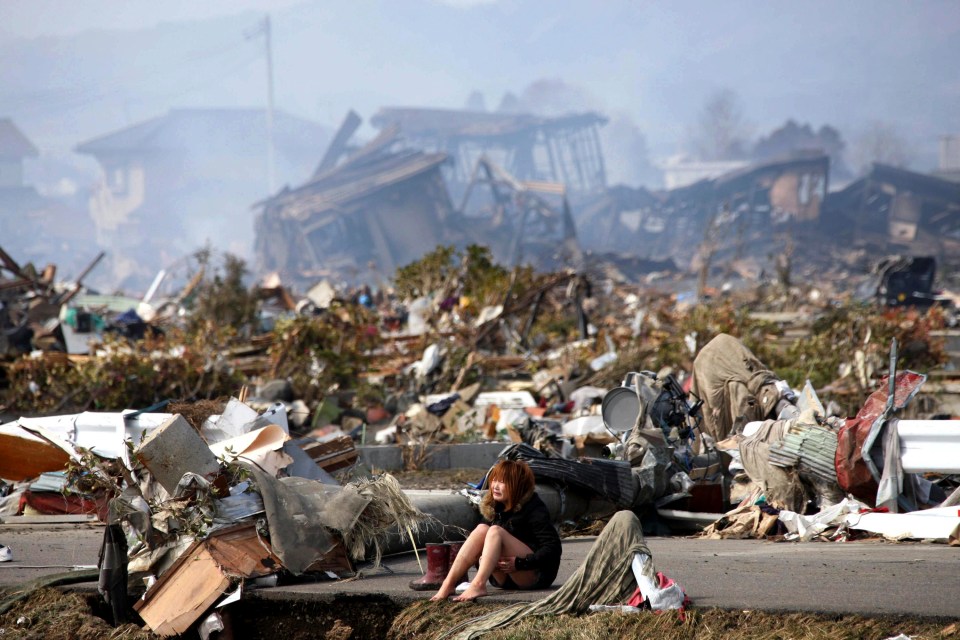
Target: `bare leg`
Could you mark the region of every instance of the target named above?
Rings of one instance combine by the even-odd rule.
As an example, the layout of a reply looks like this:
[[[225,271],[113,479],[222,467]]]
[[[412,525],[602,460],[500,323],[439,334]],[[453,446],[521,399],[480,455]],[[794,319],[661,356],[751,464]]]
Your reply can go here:
[[[471,565],[475,564],[480,557],[485,545],[485,540],[491,527],[486,524],[479,524],[471,533],[462,546],[453,565],[448,572],[447,576],[436,594],[430,599],[435,601],[444,600],[454,593],[456,586],[453,582],[465,574]]]
[[[508,574],[495,569],[501,556],[514,557],[524,557],[533,552],[530,548],[511,534],[499,526],[492,526],[486,534],[478,570],[468,589],[462,594],[454,598],[455,601],[468,601],[487,595],[486,584],[491,575],[496,576],[497,580],[502,582]],[[532,586],[536,575],[534,571],[517,571],[509,574],[518,586]]]

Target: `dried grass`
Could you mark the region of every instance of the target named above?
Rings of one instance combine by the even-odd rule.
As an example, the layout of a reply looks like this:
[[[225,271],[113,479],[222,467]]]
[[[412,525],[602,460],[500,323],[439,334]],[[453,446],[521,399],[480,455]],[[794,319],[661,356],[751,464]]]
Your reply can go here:
[[[351,557],[355,559],[366,557],[366,549],[372,545],[374,552],[374,566],[379,566],[382,555],[382,546],[386,537],[395,526],[402,532],[408,532],[411,536],[429,523],[432,518],[418,510],[404,493],[401,486],[391,474],[383,474],[374,478],[358,480],[352,484],[360,494],[370,498],[370,502],[361,514],[351,531],[343,532],[344,541]]]
[[[387,636],[388,640],[426,640],[436,638],[447,630],[471,618],[499,609],[499,605],[490,605],[479,603],[456,603],[448,602],[438,603],[423,599],[407,607],[395,618]]]
[[[598,613],[579,617],[567,615],[525,618],[515,625],[486,634],[484,640],[597,640],[605,638],[654,638],[662,640],[883,640],[903,633],[915,640],[960,639],[960,625],[956,622],[896,616],[869,618],[859,616],[794,613],[783,614],[754,611],[728,611],[716,609],[690,610],[682,617],[676,612],[627,614],[615,613]],[[492,605],[443,603],[423,601],[407,607],[395,620],[388,635],[389,640],[433,640],[460,622],[499,608]]]
[[[489,633],[483,640],[599,640],[607,638],[653,638],[665,640],[881,640],[904,634],[915,640],[960,640],[960,621],[925,619],[902,616],[865,617],[861,616],[693,609],[682,618],[677,612],[628,614],[600,613],[583,616],[565,615],[527,618],[512,626]],[[37,591],[0,619],[2,640],[158,640],[159,636],[134,624],[127,624],[114,628],[95,614],[97,596],[44,588]],[[469,619],[499,609],[502,604],[435,602],[421,600],[407,607],[396,617],[386,637],[390,640],[434,640],[456,625]],[[358,630],[337,619],[330,628],[316,629],[318,637],[339,640],[356,636]],[[262,637],[255,633],[246,637]]]
[[[167,406],[166,411],[170,413],[182,415],[192,427],[193,426],[199,433],[205,420],[210,416],[222,414],[226,406],[226,402],[219,400],[201,400],[189,402],[172,402]]]
[[[94,614],[93,603],[96,597],[44,588],[34,592],[26,599],[0,618],[3,640],[155,640],[160,637],[133,624],[126,624],[115,628],[103,619]]]

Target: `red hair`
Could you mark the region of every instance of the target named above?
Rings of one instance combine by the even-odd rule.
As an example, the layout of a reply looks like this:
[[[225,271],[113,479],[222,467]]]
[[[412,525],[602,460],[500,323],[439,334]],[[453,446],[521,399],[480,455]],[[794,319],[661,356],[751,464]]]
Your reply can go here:
[[[512,511],[515,507],[518,500],[535,490],[535,476],[527,463],[521,460],[500,460],[489,472],[487,478],[487,488],[495,481],[503,482],[506,487],[504,505],[505,511]]]

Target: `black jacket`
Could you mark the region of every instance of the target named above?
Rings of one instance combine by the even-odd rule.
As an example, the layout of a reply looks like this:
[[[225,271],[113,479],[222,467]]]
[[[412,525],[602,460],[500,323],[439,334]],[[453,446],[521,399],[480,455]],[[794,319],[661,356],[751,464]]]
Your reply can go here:
[[[524,558],[516,557],[516,570],[538,570],[541,576],[535,587],[543,588],[551,585],[556,577],[559,569],[562,547],[559,535],[553,524],[546,505],[535,492],[519,502],[512,512],[504,512],[502,504],[486,500],[488,509],[480,508],[484,515],[489,520],[491,525],[498,525],[529,547],[534,552]]]

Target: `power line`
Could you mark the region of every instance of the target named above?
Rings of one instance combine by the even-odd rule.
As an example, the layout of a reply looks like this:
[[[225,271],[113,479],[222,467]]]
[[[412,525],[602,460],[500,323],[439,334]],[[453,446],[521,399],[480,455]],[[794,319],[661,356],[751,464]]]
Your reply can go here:
[[[170,63],[154,63],[129,70],[100,83],[81,82],[10,95],[0,96],[0,102],[5,110],[26,110],[36,113],[70,113],[100,103],[115,101],[130,101],[132,91],[148,82],[154,82],[158,75],[170,76],[171,69],[176,70],[178,77],[185,70],[196,70],[197,66],[226,56],[249,46],[249,33],[224,45],[196,50]],[[210,86],[213,80],[230,76],[264,55],[273,56],[263,50],[244,57],[239,63],[225,68],[219,67],[199,81],[182,90],[160,93],[155,99],[174,99]],[[306,15],[311,12],[315,18],[317,6],[304,3],[280,13],[285,23],[297,25],[291,29],[285,29],[283,33],[287,38],[315,25]],[[54,95],[63,92],[74,94],[61,97]],[[148,98],[134,98],[135,102],[144,102]]]
[[[148,69],[159,70],[160,66],[156,64],[147,67],[142,67],[115,77],[104,83],[98,83],[87,90],[84,84],[42,90],[27,96],[26,102],[22,99],[24,94],[7,96],[4,102],[25,109],[44,112],[57,111],[69,112],[95,103],[121,97],[133,88],[153,80],[159,74],[153,73]],[[224,46],[193,53],[172,63],[172,68],[180,70],[195,70],[197,64],[216,59],[248,46],[246,39],[240,39]],[[75,91],[79,89],[81,93],[58,100],[51,100],[48,93],[56,91]],[[165,68],[161,73],[170,71],[171,63],[163,63]],[[135,78],[139,79],[131,85],[128,80]]]

